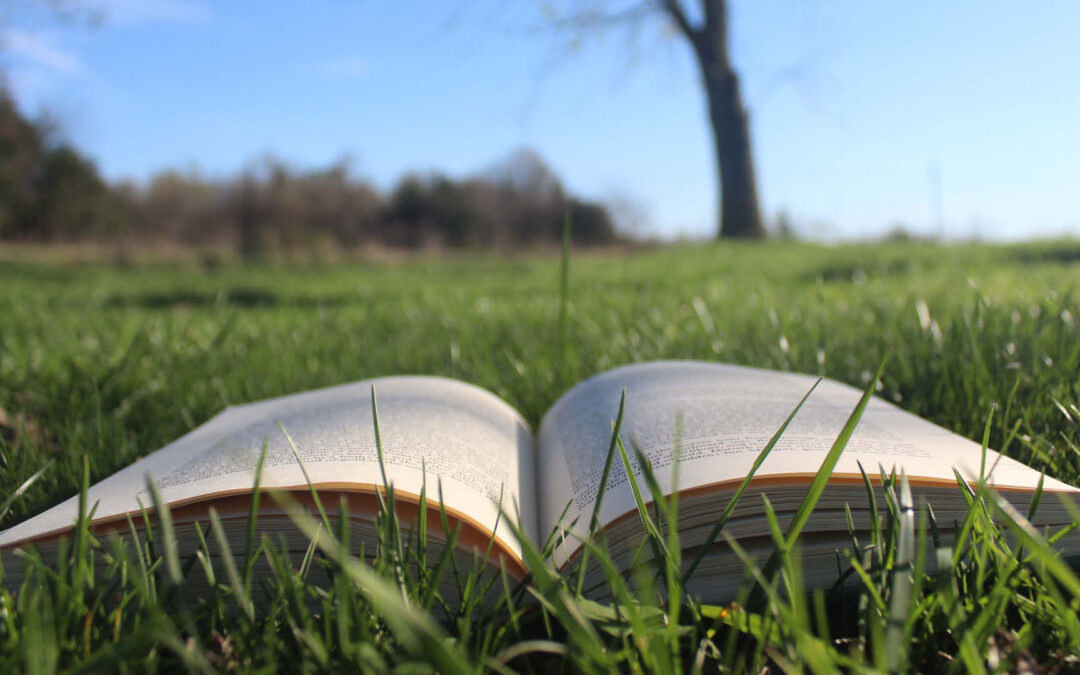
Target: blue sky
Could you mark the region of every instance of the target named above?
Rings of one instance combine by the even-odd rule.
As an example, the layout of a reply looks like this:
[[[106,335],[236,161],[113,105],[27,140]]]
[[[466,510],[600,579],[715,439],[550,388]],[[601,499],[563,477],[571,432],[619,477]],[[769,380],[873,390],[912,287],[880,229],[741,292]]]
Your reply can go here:
[[[210,175],[226,175],[268,152],[309,168],[350,157],[356,173],[385,188],[410,169],[436,169],[459,177],[484,169],[516,147],[530,146],[546,158],[571,190],[593,198],[622,201],[647,222],[648,234],[706,236],[715,229],[714,170],[702,96],[688,48],[660,22],[648,23],[635,37],[618,31],[577,43],[544,23],[543,7],[564,2],[310,0],[305,3],[191,0],[96,0],[105,18],[95,26],[41,16],[31,0],[18,0],[1,16],[5,75],[26,110],[51,110],[69,136],[112,178],[142,179],[162,167],[196,168]],[[826,239],[876,236],[900,222],[916,233],[938,232],[933,185],[939,184],[946,236],[1008,239],[1080,233],[1080,2],[951,2],[732,0],[733,49],[749,107],[763,206],[770,219],[783,208],[804,235]]]

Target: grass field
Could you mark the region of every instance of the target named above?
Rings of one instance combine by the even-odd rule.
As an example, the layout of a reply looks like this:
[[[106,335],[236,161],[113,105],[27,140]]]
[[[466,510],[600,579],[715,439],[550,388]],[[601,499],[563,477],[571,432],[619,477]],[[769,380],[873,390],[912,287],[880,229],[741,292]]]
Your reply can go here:
[[[174,261],[165,265],[26,262],[0,251],[0,493],[6,496],[49,461],[48,469],[9,507],[3,528],[78,492],[86,456],[90,481],[97,481],[202,423],[227,405],[391,373],[445,374],[486,387],[517,407],[532,424],[570,384],[619,364],[659,358],[695,358],[822,374],[865,388],[888,353],[878,395],[980,442],[992,407],[989,444],[1075,485],[1080,476],[1080,243],[1005,246],[855,245],[835,247],[778,243],[668,248],[635,253],[581,254],[571,260],[565,342],[560,327],[560,262],[557,256],[461,257],[418,261],[243,265]],[[709,608],[687,599],[670,605],[625,590],[616,610],[573,596],[571,582],[533,567],[544,606],[512,600],[488,617],[474,602],[440,625],[429,618],[431,579],[403,580],[389,539],[373,574],[339,560],[331,588],[317,590],[283,567],[276,590],[248,617],[245,598],[223,581],[219,595],[191,604],[175,591],[166,561],[141,576],[117,563],[114,578],[94,578],[73,550],[72,566],[0,598],[0,665],[44,668],[215,669],[378,670],[387,667],[602,670],[733,669],[802,665],[910,669],[1078,668],[1080,581],[1036,540],[1001,540],[991,497],[980,492],[972,505],[972,540],[952,554],[953,573],[914,581],[914,601],[904,609],[900,652],[885,649],[897,636],[888,620],[897,582],[895,527],[882,527],[862,593],[840,601],[796,592],[774,596],[764,608]]]

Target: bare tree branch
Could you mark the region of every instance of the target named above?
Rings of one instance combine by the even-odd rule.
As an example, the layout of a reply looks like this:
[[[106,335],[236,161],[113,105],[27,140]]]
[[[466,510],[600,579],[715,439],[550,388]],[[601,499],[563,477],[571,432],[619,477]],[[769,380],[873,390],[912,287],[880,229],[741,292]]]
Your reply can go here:
[[[700,0],[700,12],[688,12],[690,0],[635,0],[612,7],[616,0],[578,0],[578,11],[552,18],[552,24],[579,35],[591,29],[596,31],[633,25],[651,15],[670,21],[691,46],[699,66],[713,138],[719,188],[719,237],[762,238],[766,235],[761,216],[751,147],[748,114],[742,100],[738,77],[733,68],[729,52],[727,0]]]
[[[604,7],[605,3],[594,2],[580,11],[563,15],[551,17],[548,22],[549,27],[565,30],[569,29],[577,31],[604,30],[622,27],[645,20],[655,13],[655,8],[651,2],[642,2],[629,7],[614,11],[609,10]]]
[[[660,0],[661,7],[684,35],[694,46],[697,50],[701,38],[701,34],[700,30],[691,25],[680,0]]]

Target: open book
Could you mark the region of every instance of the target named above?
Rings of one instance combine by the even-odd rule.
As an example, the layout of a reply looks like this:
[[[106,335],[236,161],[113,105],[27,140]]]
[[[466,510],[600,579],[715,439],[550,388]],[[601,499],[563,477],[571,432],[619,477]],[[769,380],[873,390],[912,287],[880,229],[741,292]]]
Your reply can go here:
[[[520,546],[500,514],[516,513],[525,534],[541,542],[556,528],[568,528],[553,562],[562,565],[575,556],[598,495],[604,493],[599,517],[616,563],[630,566],[643,532],[626,472],[616,460],[606,485],[600,484],[622,391],[627,391],[621,437],[647,457],[660,484],[680,493],[680,540],[686,551],[699,547],[731,496],[771,437],[818,379],[811,376],[704,362],[662,361],[621,367],[595,376],[567,392],[546,412],[537,435],[510,405],[481,388],[452,379],[418,376],[385,377],[230,408],[201,427],[90,488],[94,532],[128,531],[128,517],[150,503],[145,477],[151,476],[171,510],[181,544],[195,544],[194,526],[213,505],[238,543],[234,554],[242,554],[248,505],[260,452],[268,446],[260,482],[263,487],[308,492],[304,474],[282,426],[293,440],[310,480],[330,507],[339,503],[333,492],[347,495],[355,543],[372,542],[377,490],[383,483],[376,447],[371,400],[375,388],[386,475],[400,502],[416,501],[424,486],[430,498],[439,484],[446,514],[465,527],[457,546],[482,551],[493,537],[498,555],[511,571],[523,572]],[[800,540],[807,584],[825,584],[836,579],[835,551],[850,543],[844,505],[850,505],[856,528],[867,528],[871,515],[859,463],[871,474],[904,466],[915,492],[932,502],[939,527],[951,528],[967,510],[953,470],[974,479],[983,458],[981,446],[876,398],[871,400]],[[808,399],[759,470],[726,528],[751,553],[771,548],[760,494],[766,493],[782,522],[791,519],[810,481],[862,394],[855,388],[825,379]],[[77,496],[0,534],[2,550],[33,542],[43,551],[71,529],[79,505]],[[711,547],[688,587],[706,601],[730,598],[742,578],[743,566],[726,543]],[[988,450],[985,464],[997,489],[1024,510],[1041,477],[1038,471]],[[1058,499],[1043,499],[1035,524],[1055,526],[1070,521]],[[270,508],[260,512],[260,528],[276,536],[289,530],[287,516]],[[1075,488],[1046,477],[1043,491],[1076,493]],[[301,554],[308,543],[301,539],[295,545]]]

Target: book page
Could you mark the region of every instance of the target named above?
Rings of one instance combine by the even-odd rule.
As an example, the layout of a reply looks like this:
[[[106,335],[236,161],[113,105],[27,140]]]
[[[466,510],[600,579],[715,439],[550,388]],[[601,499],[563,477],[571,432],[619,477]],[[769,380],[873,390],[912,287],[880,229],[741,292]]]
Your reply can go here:
[[[250,492],[263,443],[268,447],[261,482],[266,488],[306,487],[304,474],[278,422],[289,433],[313,485],[336,489],[370,489],[382,485],[372,417],[371,388],[375,387],[386,474],[397,491],[418,495],[425,481],[429,500],[437,504],[439,480],[446,507],[464,515],[489,533],[496,529],[500,498],[507,513],[520,512],[527,532],[534,536],[536,510],[533,437],[527,424],[513,408],[489,392],[462,382],[436,377],[405,376],[370,380],[231,408],[180,439],[90,488],[88,504],[98,503],[95,522],[138,511],[140,503],[150,505],[145,476],[152,475],[166,504],[180,504],[208,496]],[[0,534],[0,546],[70,527],[77,514],[77,497]],[[520,548],[507,526],[501,524],[495,534],[506,547],[520,555]]]
[[[649,458],[660,485],[669,493],[744,479],[761,451],[818,377],[706,362],[666,361],[626,366],[590,378],[560,398],[543,419],[539,433],[540,529],[546,536],[569,503],[564,525],[580,517],[579,529],[586,527],[597,496],[622,390],[627,394],[621,435],[633,463],[634,444]],[[835,474],[859,475],[859,461],[870,476],[881,468],[904,467],[912,480],[955,482],[953,466],[969,477],[978,476],[982,447],[875,397],[870,403],[839,461]],[[831,380],[823,380],[791,423],[755,477],[809,477],[814,475],[863,393],[857,389]],[[603,525],[635,508],[625,469],[616,455],[607,484],[600,517]],[[986,465],[995,465],[992,477],[996,486],[1034,489],[1040,474],[1022,464],[989,450]],[[676,429],[681,425],[681,441],[677,468],[674,455]],[[1046,490],[1071,488],[1047,477]],[[642,494],[649,495],[642,480]]]

